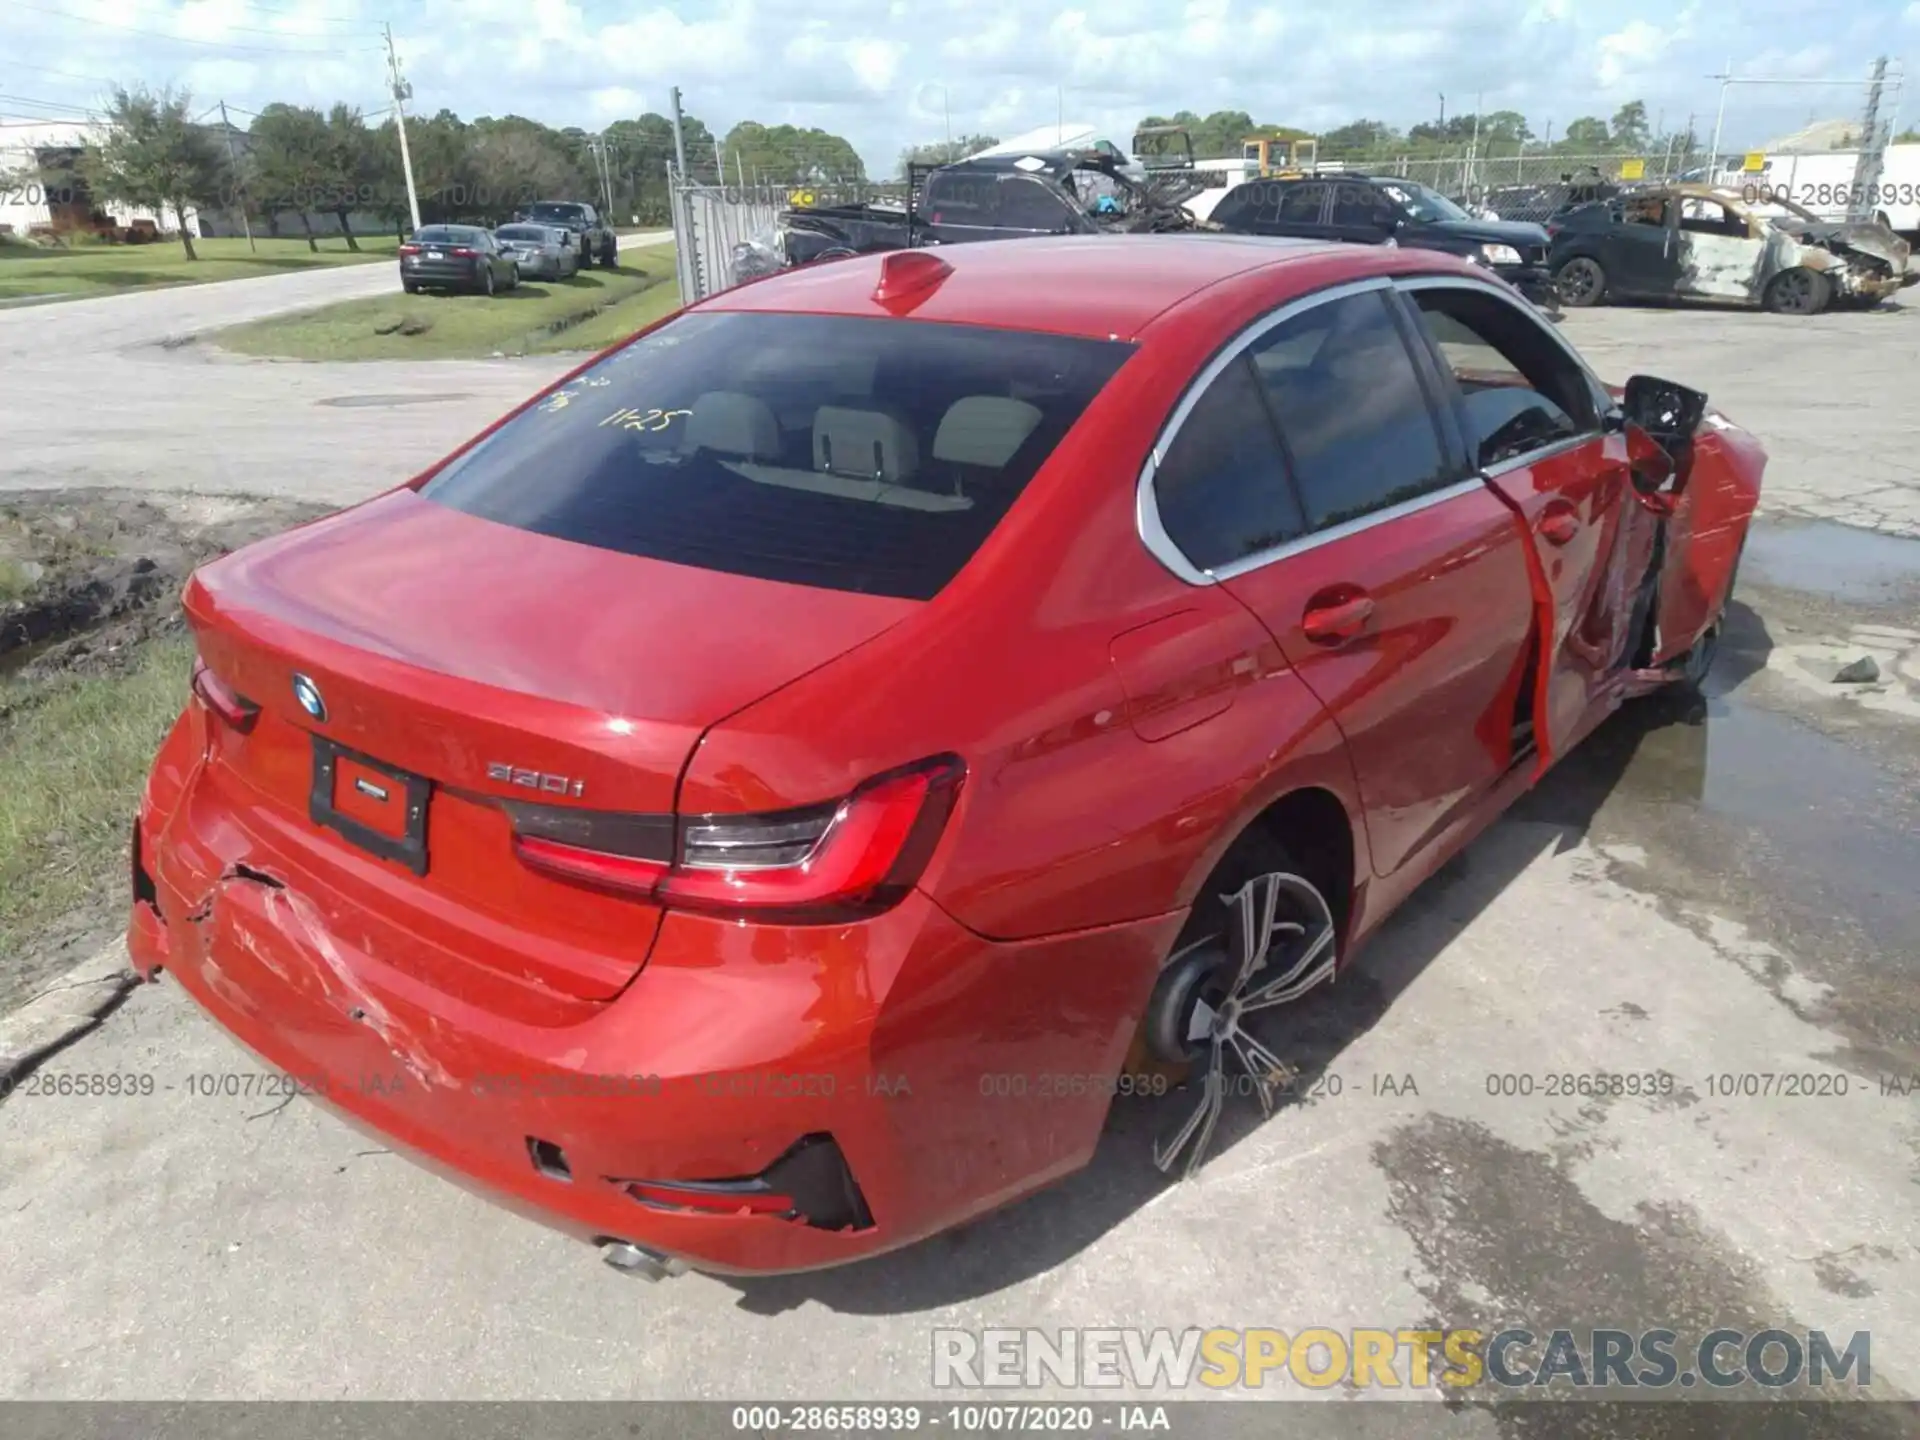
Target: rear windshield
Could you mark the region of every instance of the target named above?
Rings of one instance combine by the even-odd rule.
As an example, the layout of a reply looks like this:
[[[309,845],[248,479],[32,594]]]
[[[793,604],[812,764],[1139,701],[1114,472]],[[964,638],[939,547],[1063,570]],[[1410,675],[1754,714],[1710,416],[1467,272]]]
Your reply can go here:
[[[897,319],[722,312],[686,314],[599,361],[447,466],[423,487],[423,495],[458,510],[554,537],[647,557],[777,581],[912,599],[933,597],[971,557],[1084,409],[1134,349],[1127,343]]]
[[[495,233],[499,239],[525,240],[546,243],[551,239],[551,232],[544,227],[529,225],[510,225],[499,228]]]
[[[477,237],[478,232],[472,229],[446,226],[427,226],[417,231],[413,237],[415,242],[451,244],[465,244],[473,242]]]
[[[533,219],[565,222],[584,218],[584,208],[578,205],[546,203],[533,205],[527,214]]]

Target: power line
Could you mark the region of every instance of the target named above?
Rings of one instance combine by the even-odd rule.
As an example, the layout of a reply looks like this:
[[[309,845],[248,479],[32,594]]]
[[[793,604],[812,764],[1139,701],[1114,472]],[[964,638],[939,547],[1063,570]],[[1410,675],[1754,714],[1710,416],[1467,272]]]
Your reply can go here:
[[[268,46],[204,40],[148,30],[26,3],[22,0],[8,0],[12,9],[31,11],[92,26],[110,28],[121,32],[175,43],[222,50],[299,55],[313,57],[334,54],[372,53],[378,47],[364,47],[347,50],[306,49],[280,46]],[[286,32],[262,31],[258,33],[282,33]]]
[[[108,77],[71,72],[14,61],[0,62],[0,69],[11,68],[25,69],[39,73],[73,79],[92,81],[110,85],[119,83]]]
[[[29,97],[4,94],[0,94],[0,100],[10,104],[34,106],[40,108],[67,111],[90,116],[97,112],[91,107],[79,106],[64,102],[50,101]]]

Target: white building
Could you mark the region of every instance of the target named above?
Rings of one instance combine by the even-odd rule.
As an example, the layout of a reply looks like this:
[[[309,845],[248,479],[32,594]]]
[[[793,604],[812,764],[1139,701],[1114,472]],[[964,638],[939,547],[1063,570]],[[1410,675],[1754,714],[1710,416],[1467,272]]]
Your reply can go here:
[[[58,121],[0,116],[0,174],[8,177],[0,185],[0,232],[23,237],[39,227],[89,228],[94,212],[105,213],[119,226],[150,219],[163,231],[178,227],[177,216],[161,216],[147,209],[96,205],[77,173],[77,158],[94,128],[86,121]],[[196,217],[190,208],[187,221],[192,225]]]

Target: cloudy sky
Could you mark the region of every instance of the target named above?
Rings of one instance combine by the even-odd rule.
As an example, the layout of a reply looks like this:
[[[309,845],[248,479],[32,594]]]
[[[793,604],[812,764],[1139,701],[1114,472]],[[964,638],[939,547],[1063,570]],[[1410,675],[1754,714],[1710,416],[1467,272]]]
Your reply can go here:
[[[58,117],[95,102],[112,80],[184,85],[206,106],[222,98],[248,111],[275,99],[321,104],[344,99],[371,112],[385,103],[380,24],[389,21],[419,108],[472,115],[515,113],[591,128],[650,109],[664,111],[676,83],[688,109],[720,133],[740,118],[818,126],[847,136],[873,166],[890,167],[904,144],[965,132],[1015,133],[1068,118],[1121,137],[1147,111],[1245,109],[1258,119],[1322,130],[1364,115],[1405,127],[1439,111],[1512,109],[1526,114],[1536,134],[1637,98],[1676,128],[1692,113],[1703,140],[1711,130],[1718,88],[1708,76],[1732,64],[1737,75],[1863,78],[1875,54],[1920,56],[1920,0],[1854,0],[1828,8],[1786,0],[1384,0],[1367,6],[1222,0],[1063,0],[1054,8],[1019,0],[672,0],[0,0],[0,115]],[[1726,146],[1746,146],[1819,118],[1857,115],[1865,85],[1733,88],[1727,107]],[[1901,125],[1920,124],[1920,93],[1901,101]]]

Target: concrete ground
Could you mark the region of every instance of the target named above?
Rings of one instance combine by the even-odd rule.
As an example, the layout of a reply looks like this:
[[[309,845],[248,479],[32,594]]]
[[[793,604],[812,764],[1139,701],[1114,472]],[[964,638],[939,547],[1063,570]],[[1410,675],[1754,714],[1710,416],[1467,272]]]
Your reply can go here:
[[[132,485],[175,491],[290,495],[344,505],[404,480],[575,364],[579,357],[562,354],[486,361],[323,363],[261,361],[232,356],[190,341],[195,334],[280,313],[386,293],[398,286],[390,264],[371,264],[0,311],[0,371],[7,401],[0,409],[0,486]],[[669,231],[623,234],[627,247],[666,242]]]
[[[169,984],[143,988],[42,1073],[152,1075],[152,1096],[118,1099],[17,1094],[0,1108],[0,1292],[17,1318],[0,1350],[0,1395],[90,1398],[928,1398],[934,1327],[1195,1326],[1585,1326],[1872,1331],[1873,1394],[1920,1394],[1920,895],[1920,543],[1777,515],[1756,531],[1709,702],[1697,710],[1649,701],[1619,715],[1408,905],[1337,989],[1290,1013],[1286,1047],[1321,1089],[1262,1125],[1249,1103],[1231,1114],[1197,1179],[1168,1184],[1147,1163],[1149,1134],[1179,1117],[1165,1106],[1121,1109],[1094,1167],[1021,1206],[892,1257],[837,1272],[748,1283],[693,1276],[650,1287],[614,1274],[578,1247],[425,1174],[308,1103],[192,1095],[188,1076],[260,1069]],[[28,435],[28,477],[182,487],[187,453],[223,487],[283,487],[346,501],[400,479],[537,367],[475,364],[376,378],[369,367],[217,366],[150,351],[114,354],[127,332],[101,321],[114,404],[138,405],[129,432],[75,410],[61,449]],[[1917,490],[1900,407],[1913,388],[1913,312],[1787,320],[1627,310],[1575,316],[1566,329],[1615,377],[1640,367],[1700,385],[1772,445],[1771,510],[1862,515],[1898,530]],[[1573,1422],[1523,1406],[1500,1414],[1427,1412],[1411,1433],[1559,1437]],[[1548,1097],[1549,1075],[1670,1073],[1672,1092],[1646,1098]],[[314,397],[405,386],[470,398],[390,412],[317,406]],[[1829,1076],[1817,1095],[1749,1097],[1739,1076]],[[1886,678],[1862,690],[1829,683],[1840,661],[1874,653]],[[1686,1405],[1639,1421],[1635,1438],[1699,1433]],[[18,358],[17,316],[0,316],[8,385],[42,383]],[[1798,1433],[1895,1434],[1863,1410]],[[210,376],[236,376],[249,404],[221,421]],[[177,410],[133,393],[163,384],[194,398]]]

